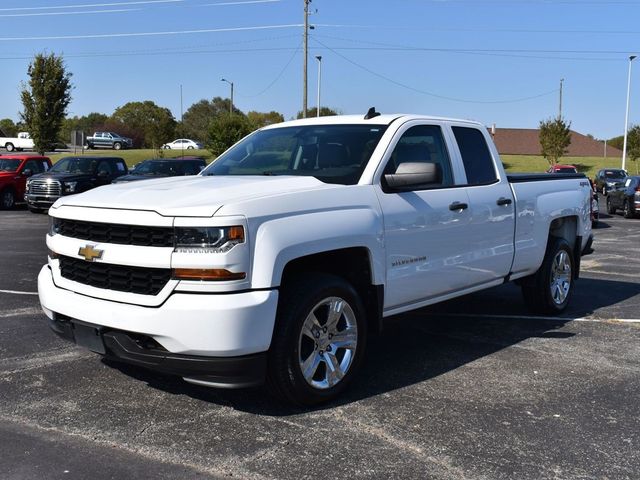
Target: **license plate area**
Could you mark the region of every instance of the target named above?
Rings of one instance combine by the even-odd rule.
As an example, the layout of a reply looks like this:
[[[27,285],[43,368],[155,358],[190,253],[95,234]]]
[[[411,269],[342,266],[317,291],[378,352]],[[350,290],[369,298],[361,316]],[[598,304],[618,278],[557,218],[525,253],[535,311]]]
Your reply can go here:
[[[100,328],[85,325],[73,322],[73,330],[75,342],[78,346],[84,347],[96,353],[105,355],[106,351]]]

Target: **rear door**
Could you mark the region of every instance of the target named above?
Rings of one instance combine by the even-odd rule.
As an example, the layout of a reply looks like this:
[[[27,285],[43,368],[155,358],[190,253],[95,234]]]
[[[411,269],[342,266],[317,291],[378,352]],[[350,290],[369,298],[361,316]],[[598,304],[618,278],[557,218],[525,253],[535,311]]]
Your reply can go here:
[[[470,287],[504,278],[510,271],[514,255],[515,209],[513,194],[503,169],[495,167],[500,158],[487,137],[488,133],[476,127],[463,124],[459,125],[453,124],[451,130],[456,152],[462,163],[466,180],[466,190],[469,200],[469,222],[465,230],[465,237],[467,241],[463,255],[465,267],[465,276]]]

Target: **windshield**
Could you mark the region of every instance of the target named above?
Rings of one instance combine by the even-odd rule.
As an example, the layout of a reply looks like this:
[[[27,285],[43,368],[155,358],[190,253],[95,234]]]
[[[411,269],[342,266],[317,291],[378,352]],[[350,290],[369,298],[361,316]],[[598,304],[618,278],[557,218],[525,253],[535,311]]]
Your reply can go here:
[[[609,171],[605,171],[605,176],[606,178],[617,179],[621,179],[626,177],[626,173],[624,171],[620,170],[613,170]]]
[[[2,159],[0,157],[0,171],[4,171],[13,172],[17,171],[18,168],[21,162],[21,160]]]
[[[147,175],[151,176],[155,175],[164,176],[172,176],[178,174],[175,162],[157,161],[143,161],[135,167],[131,173],[138,175]]]
[[[202,175],[283,175],[312,176],[323,182],[349,185],[356,184],[380,139],[387,127],[383,125],[312,125],[306,126],[275,128],[258,131],[243,140],[217,159],[203,171]]]
[[[64,173],[89,174],[93,173],[96,167],[97,161],[96,159],[67,157],[69,158],[64,158],[57,162],[50,170],[51,172]]]

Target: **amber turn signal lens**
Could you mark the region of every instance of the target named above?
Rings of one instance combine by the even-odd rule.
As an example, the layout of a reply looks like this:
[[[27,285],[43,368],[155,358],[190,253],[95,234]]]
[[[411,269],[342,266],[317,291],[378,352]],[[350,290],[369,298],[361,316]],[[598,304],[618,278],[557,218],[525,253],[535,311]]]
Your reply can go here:
[[[179,268],[177,269],[173,269],[173,278],[178,280],[215,281],[240,280],[246,278],[246,272],[241,272],[237,273],[231,272],[225,269],[199,269]]]
[[[242,226],[231,226],[233,227],[229,227],[228,239],[231,241],[235,241],[242,242],[244,241],[244,230]]]

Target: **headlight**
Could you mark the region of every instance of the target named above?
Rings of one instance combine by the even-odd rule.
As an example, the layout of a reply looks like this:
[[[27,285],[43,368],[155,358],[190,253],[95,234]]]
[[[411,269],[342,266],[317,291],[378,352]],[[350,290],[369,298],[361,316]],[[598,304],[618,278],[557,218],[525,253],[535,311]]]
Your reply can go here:
[[[242,226],[231,226],[229,227],[179,227],[175,229],[175,251],[182,253],[224,253],[228,251],[236,245],[244,242],[244,230]]]
[[[75,182],[64,182],[63,184],[64,192],[67,193],[74,193],[78,182],[77,181]]]
[[[61,226],[61,222],[60,219],[50,216],[49,217],[49,228],[48,235],[53,236],[60,233]]]

